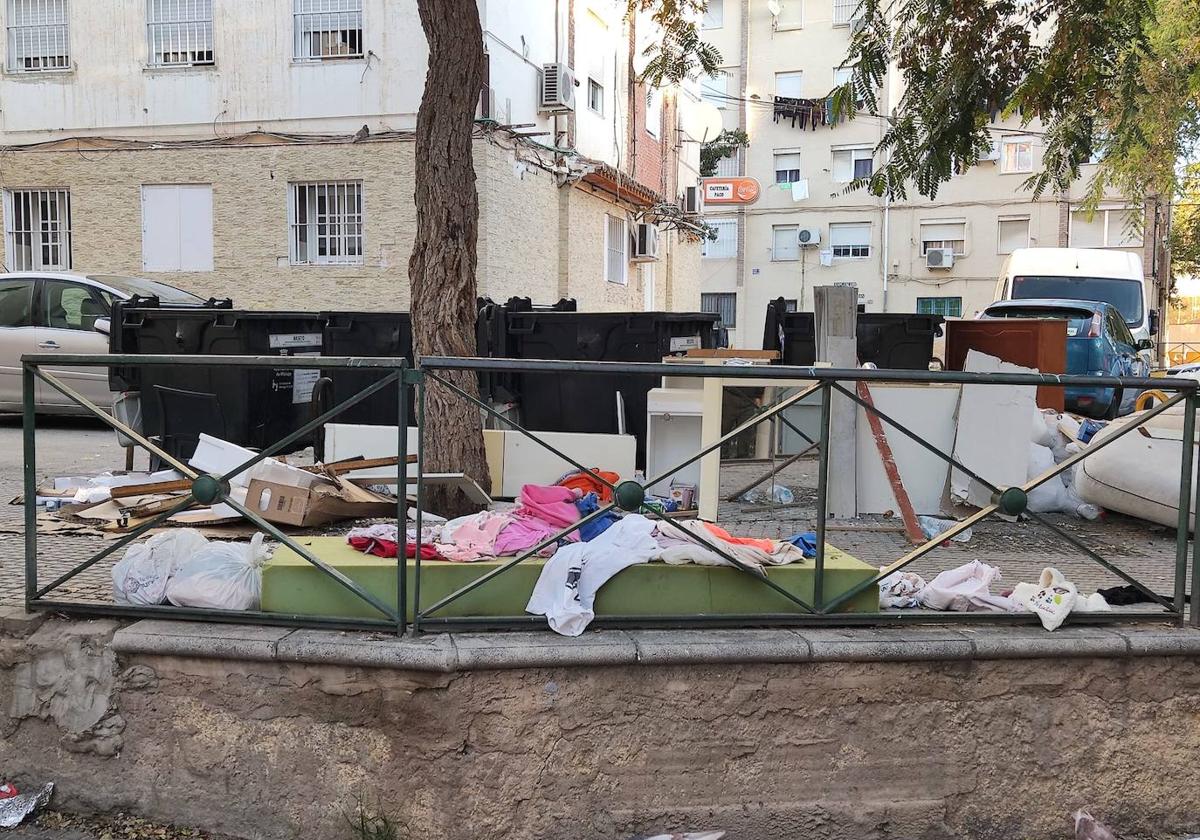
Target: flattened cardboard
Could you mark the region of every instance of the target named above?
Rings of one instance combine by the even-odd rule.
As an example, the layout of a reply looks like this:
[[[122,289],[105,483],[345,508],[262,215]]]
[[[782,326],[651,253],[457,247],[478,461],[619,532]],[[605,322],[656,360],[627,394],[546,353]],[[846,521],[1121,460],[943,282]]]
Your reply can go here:
[[[394,515],[396,508],[395,501],[349,482],[317,484],[306,488],[253,479],[247,492],[247,507],[257,512],[269,522],[302,527],[312,527],[344,520]]]

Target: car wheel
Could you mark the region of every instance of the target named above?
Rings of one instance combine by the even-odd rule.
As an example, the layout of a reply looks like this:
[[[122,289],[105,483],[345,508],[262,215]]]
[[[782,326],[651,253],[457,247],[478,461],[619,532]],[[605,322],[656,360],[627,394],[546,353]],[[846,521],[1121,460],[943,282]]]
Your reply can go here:
[[[1113,389],[1113,395],[1109,407],[1105,414],[1103,419],[1108,420],[1115,420],[1119,416],[1121,404],[1123,400],[1123,388],[1118,387]]]

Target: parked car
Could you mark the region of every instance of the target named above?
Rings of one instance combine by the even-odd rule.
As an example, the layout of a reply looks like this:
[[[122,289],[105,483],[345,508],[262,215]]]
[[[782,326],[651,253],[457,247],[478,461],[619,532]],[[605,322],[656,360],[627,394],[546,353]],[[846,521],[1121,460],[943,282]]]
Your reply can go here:
[[[1067,346],[1066,373],[1073,375],[1118,376],[1148,376],[1149,364],[1141,353],[1152,343],[1150,339],[1135,339],[1120,311],[1110,303],[1056,299],[1028,299],[993,303],[981,314],[981,318],[1039,318],[1067,320]],[[1139,392],[1132,389],[1108,388],[1066,387],[1064,404],[1069,411],[1099,418],[1111,419],[1132,411]]]
[[[157,297],[164,305],[199,306],[207,302],[202,298],[161,282],[138,278],[109,275],[87,275],[71,273],[17,272],[0,274],[0,411],[13,412],[22,410],[22,355],[35,353],[94,354],[108,353],[110,321],[114,301],[139,297]],[[92,402],[106,408],[112,405],[113,395],[109,389],[107,368],[45,367],[46,371],[58,377]],[[78,414],[86,411],[46,383],[39,381],[35,384],[37,409],[40,413]]]

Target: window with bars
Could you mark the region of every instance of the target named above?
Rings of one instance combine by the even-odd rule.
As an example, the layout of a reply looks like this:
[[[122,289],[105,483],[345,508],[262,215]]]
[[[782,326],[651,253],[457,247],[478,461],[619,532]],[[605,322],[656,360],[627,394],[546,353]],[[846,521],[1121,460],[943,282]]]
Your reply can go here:
[[[852,20],[857,16],[861,4],[861,0],[833,0],[833,17],[835,26],[849,26]]]
[[[714,259],[730,259],[737,256],[738,221],[734,219],[710,219],[706,221],[707,226],[713,229],[716,234],[715,239],[705,239],[702,243],[702,257]]]
[[[917,313],[937,315],[948,317],[961,317],[962,311],[962,297],[917,297]]]
[[[627,222],[625,218],[610,215],[606,215],[605,242],[605,278],[607,282],[616,283],[623,285],[627,284],[629,237],[627,230]]]
[[[332,59],[359,58],[364,57],[362,0],[294,0],[295,61],[316,61]]]
[[[147,28],[149,51],[148,66],[159,67],[206,65],[214,64],[212,0],[147,0]]]
[[[46,270],[51,269],[66,270],[71,268],[71,245],[70,192],[64,189],[5,190],[4,197],[5,236],[6,253],[5,266],[11,271]]]
[[[8,71],[16,73],[54,71],[70,69],[68,0],[7,0]]]
[[[363,264],[363,206],[361,181],[343,182],[296,183],[289,186],[290,263],[296,265]]]
[[[719,177],[737,177],[740,173],[740,164],[741,148],[735,148],[729,155],[718,160],[715,176]]]

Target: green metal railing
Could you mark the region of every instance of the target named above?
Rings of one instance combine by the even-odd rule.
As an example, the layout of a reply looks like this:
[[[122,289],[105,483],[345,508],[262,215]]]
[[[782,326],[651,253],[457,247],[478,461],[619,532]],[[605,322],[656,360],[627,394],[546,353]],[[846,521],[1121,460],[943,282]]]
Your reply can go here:
[[[894,572],[906,568],[954,536],[997,513],[1024,513],[1162,608],[1158,611],[1117,611],[1073,617],[1073,621],[1185,619],[1189,555],[1195,581],[1199,569],[1189,525],[1195,447],[1182,446],[1173,594],[1165,598],[1044,515],[1026,510],[1027,494],[1177,404],[1183,406],[1183,441],[1194,440],[1200,383],[1191,379],[1088,377],[1015,373],[974,373],[793,367],[545,361],[437,357],[425,359],[419,368],[409,368],[403,359],[321,357],[321,369],[378,369],[382,377],[223,475],[200,474],[75,391],[43,366],[64,367],[214,366],[236,368],[312,368],[314,360],[301,357],[90,355],[37,355],[23,357],[26,602],[28,609],[136,617],[155,615],[198,620],[387,629],[400,633],[454,627],[514,627],[545,626],[540,616],[444,616],[445,608],[487,585],[587,523],[611,512],[641,510],[646,490],[721,449],[724,444],[765,422],[789,422],[782,412],[815,394],[821,398],[821,434],[812,444],[819,451],[815,521],[817,540],[811,603],[729,553],[719,540],[702,537],[669,516],[650,510],[664,533],[678,532],[723,558],[730,566],[789,603],[792,611],[726,615],[602,616],[596,626],[837,624],[879,624],[898,621],[1037,621],[1033,614],[888,612],[838,613],[838,609]],[[453,372],[563,376],[636,375],[753,380],[791,381],[798,390],[759,408],[754,415],[671,468],[640,483],[628,480],[613,484],[597,477],[612,492],[612,501],[431,604],[421,604],[423,566],[419,546],[413,557],[413,610],[408,609],[408,486],[415,484],[414,526],[420,544],[427,491],[424,466],[427,432],[425,398],[428,387],[442,388],[584,472],[595,466],[582,464],[450,380]],[[407,478],[407,424],[397,423],[397,559],[396,608],[385,602],[230,495],[230,480],[301,440],[348,409],[393,383],[398,383],[398,418],[405,419],[413,403],[417,422],[417,477]],[[103,604],[53,599],[56,589],[184,509],[225,502],[259,529],[282,543],[380,615],[373,619],[174,607]],[[1156,388],[1174,396],[1048,470],[1016,487],[997,487],[859,395],[856,384],[896,382],[1141,389]],[[827,598],[825,590],[827,503],[830,470],[831,404],[835,395],[850,401],[991,492],[992,502],[927,542],[913,547],[870,578]],[[34,385],[39,379],[192,480],[190,493],[175,506],[145,522],[47,585],[39,585],[37,539],[36,405]],[[1191,622],[1200,627],[1200,610],[1193,601]]]

